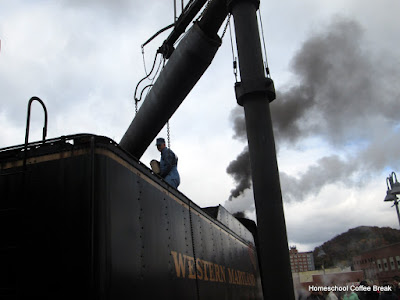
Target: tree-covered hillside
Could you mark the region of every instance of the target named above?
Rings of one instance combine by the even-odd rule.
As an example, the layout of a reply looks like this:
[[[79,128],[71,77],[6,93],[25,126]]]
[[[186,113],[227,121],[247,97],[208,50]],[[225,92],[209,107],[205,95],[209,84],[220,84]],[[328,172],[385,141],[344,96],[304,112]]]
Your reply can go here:
[[[352,257],[369,250],[400,242],[400,230],[387,227],[377,227],[361,226],[348,230],[348,231],[337,236],[314,249],[315,266],[318,270],[324,264],[325,268],[336,266],[347,266],[351,265]]]

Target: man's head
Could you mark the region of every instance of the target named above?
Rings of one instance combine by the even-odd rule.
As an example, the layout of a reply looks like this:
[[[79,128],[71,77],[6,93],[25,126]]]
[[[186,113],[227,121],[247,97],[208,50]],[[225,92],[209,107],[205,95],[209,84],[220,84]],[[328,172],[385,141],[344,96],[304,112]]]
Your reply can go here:
[[[368,287],[369,286],[367,281],[363,280],[364,281],[361,281],[359,285],[361,286]]]
[[[157,138],[156,143],[157,148],[160,152],[166,147],[165,143],[165,139],[163,138]]]

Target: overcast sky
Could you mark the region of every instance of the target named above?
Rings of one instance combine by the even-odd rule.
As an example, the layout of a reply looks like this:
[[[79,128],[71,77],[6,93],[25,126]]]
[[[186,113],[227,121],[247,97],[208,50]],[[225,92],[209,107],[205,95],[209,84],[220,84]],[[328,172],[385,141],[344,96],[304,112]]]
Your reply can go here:
[[[382,201],[386,194],[386,178],[392,171],[400,172],[400,52],[398,48],[400,39],[399,0],[302,0],[262,1],[260,8],[269,65],[277,92],[277,98],[271,105],[289,243],[302,251],[310,250],[339,234],[359,225],[399,227],[394,207]],[[91,0],[11,1],[0,0],[0,148],[23,143],[25,132],[26,106],[30,97],[38,95],[45,103],[49,112],[48,138],[78,133],[90,133],[107,136],[119,142],[135,114],[133,93],[137,83],[145,74],[141,45],[154,33],[173,22],[173,1],[158,0],[140,1],[136,0],[100,1]],[[255,218],[253,196],[246,168],[246,141],[242,109],[236,104],[229,29],[213,63],[171,119],[171,147],[178,156],[181,179],[179,190],[201,207],[222,205],[232,212],[245,211],[248,217]],[[39,105],[33,104],[30,141],[41,139],[43,114]],[[143,49],[147,71],[151,66],[156,50],[168,34],[168,30]],[[145,164],[160,157],[153,143],[141,159]],[[159,135],[166,137],[165,127]]]

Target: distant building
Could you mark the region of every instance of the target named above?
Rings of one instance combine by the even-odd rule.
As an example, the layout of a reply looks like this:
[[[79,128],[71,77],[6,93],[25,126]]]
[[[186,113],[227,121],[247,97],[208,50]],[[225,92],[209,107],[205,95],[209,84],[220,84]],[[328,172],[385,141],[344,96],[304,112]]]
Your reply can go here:
[[[293,273],[311,271],[315,270],[315,266],[314,261],[313,252],[298,252],[298,251],[295,246],[291,246],[289,251],[291,264],[291,269]]]
[[[354,270],[363,270],[365,278],[370,279],[368,280],[377,281],[380,285],[385,281],[392,282],[394,276],[400,276],[400,243],[399,243],[386,246],[371,250],[363,253],[357,256],[353,257],[353,264]]]

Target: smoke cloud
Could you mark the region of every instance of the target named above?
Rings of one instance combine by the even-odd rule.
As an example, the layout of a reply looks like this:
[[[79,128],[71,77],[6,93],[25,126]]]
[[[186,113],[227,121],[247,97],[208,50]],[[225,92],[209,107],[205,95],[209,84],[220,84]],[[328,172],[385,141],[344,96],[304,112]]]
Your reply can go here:
[[[373,172],[381,171],[391,163],[395,162],[400,163],[398,114],[400,110],[399,91],[393,83],[400,75],[391,62],[393,58],[384,55],[377,60],[364,39],[364,32],[359,24],[347,19],[337,18],[324,30],[316,33],[306,40],[291,62],[291,67],[294,77],[293,83],[282,89],[277,89],[277,98],[271,105],[271,112],[277,146],[296,146],[306,139],[312,137],[319,138],[339,152],[322,158],[300,175],[294,176],[281,172],[280,175],[284,201],[302,201],[307,195],[316,194],[327,184],[342,184],[348,186],[358,185]],[[227,171],[234,179],[238,186],[231,192],[230,201],[251,187],[251,180],[248,151],[247,146],[240,155],[228,167]],[[245,122],[242,108],[235,108],[232,114],[234,137],[240,139],[246,139]],[[343,151],[349,146],[353,146],[352,151]]]
[[[231,194],[229,200],[233,197],[235,198],[242,194],[244,190],[251,188],[251,178],[250,159],[248,149],[246,146],[242,153],[238,156],[236,160],[232,161],[227,168],[227,173],[231,175],[235,181],[236,187],[231,190]]]

